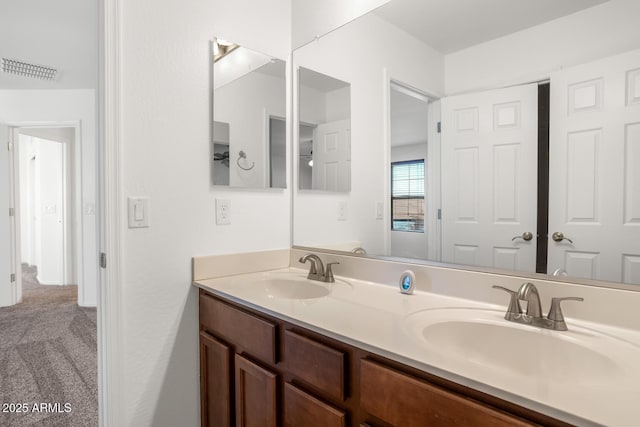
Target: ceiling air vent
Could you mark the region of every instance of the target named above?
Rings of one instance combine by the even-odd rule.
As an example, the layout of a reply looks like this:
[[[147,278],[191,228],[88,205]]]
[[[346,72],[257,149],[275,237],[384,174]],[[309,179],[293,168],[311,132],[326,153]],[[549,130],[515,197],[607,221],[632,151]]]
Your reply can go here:
[[[45,66],[32,64],[12,59],[2,58],[2,71],[4,72],[22,76],[46,80],[53,80],[57,72],[57,69]]]

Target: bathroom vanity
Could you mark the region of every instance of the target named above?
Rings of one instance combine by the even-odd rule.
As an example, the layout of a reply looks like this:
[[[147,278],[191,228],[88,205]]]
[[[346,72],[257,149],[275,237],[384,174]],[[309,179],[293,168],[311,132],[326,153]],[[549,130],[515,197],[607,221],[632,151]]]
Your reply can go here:
[[[194,283],[199,289],[201,404],[202,425],[318,426],[527,425],[633,425],[632,403],[640,398],[638,369],[633,366],[633,358],[640,354],[640,335],[637,330],[576,320],[570,316],[577,311],[567,305],[568,332],[553,331],[507,322],[504,318],[508,297],[491,287],[496,277],[478,278],[487,284],[470,292],[468,299],[436,292],[433,282],[443,272],[455,280],[470,272],[359,258],[354,256],[321,255],[325,260],[337,262],[335,283],[307,280],[307,270],[297,262],[301,250],[281,251],[271,262],[253,262],[259,254],[194,259]],[[403,295],[389,278],[408,267],[415,269],[418,285],[415,295]],[[351,278],[357,270],[380,276],[380,282]],[[549,308],[549,288],[540,283],[544,312]],[[501,283],[512,289],[514,280],[504,279]],[[347,278],[337,272],[349,272]]]
[[[492,396],[399,363],[366,350],[326,336],[200,289],[200,338],[202,426],[234,425],[249,426],[361,426],[484,425],[489,426],[570,425]]]

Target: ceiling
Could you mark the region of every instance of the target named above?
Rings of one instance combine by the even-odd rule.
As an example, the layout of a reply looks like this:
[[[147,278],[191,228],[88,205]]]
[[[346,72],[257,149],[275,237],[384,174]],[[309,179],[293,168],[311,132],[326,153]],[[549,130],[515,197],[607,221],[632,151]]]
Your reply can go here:
[[[392,0],[374,11],[377,16],[398,27],[403,29],[413,36],[444,54],[451,53],[550,21],[605,2],[609,0]]]
[[[34,64],[52,67],[58,69],[58,74],[53,81],[49,81],[13,75],[0,71],[0,89],[97,89],[98,31],[98,0],[20,0],[18,1],[3,1],[0,16],[0,56]]]
[[[348,86],[351,84],[340,80],[306,68],[300,67],[298,72],[299,84],[316,90],[322,93],[328,93]]]

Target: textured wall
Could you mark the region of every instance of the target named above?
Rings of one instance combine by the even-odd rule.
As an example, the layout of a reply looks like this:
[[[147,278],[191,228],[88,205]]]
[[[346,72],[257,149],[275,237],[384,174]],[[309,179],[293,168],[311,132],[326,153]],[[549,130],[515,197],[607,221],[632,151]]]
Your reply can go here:
[[[243,191],[211,188],[210,181],[209,41],[215,36],[239,42],[249,48],[285,58],[289,50],[290,5],[288,0],[227,2],[194,0],[141,1],[121,1],[122,37],[122,98],[120,108],[123,119],[121,175],[124,196],[148,196],[150,200],[150,228],[123,230],[121,301],[122,389],[118,393],[124,406],[124,426],[196,426],[199,422],[197,290],[191,285],[191,256],[289,247],[290,195],[286,190]],[[215,226],[215,202],[217,196],[231,201],[231,225]],[[121,213],[126,225],[126,211]]]

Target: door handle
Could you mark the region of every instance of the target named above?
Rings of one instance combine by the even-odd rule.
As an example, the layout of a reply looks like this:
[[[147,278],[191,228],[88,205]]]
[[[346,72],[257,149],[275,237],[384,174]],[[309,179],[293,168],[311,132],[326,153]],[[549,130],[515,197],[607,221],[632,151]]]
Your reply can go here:
[[[518,236],[513,237],[512,240],[513,241],[520,238],[524,240],[524,241],[528,241],[532,240],[533,236],[533,234],[532,233],[527,231],[528,232],[523,232],[523,234]]]
[[[572,239],[569,238],[564,236],[562,232],[554,232],[552,235],[552,239],[556,242],[563,242],[561,241],[566,240],[570,243],[573,244],[573,243]]]

